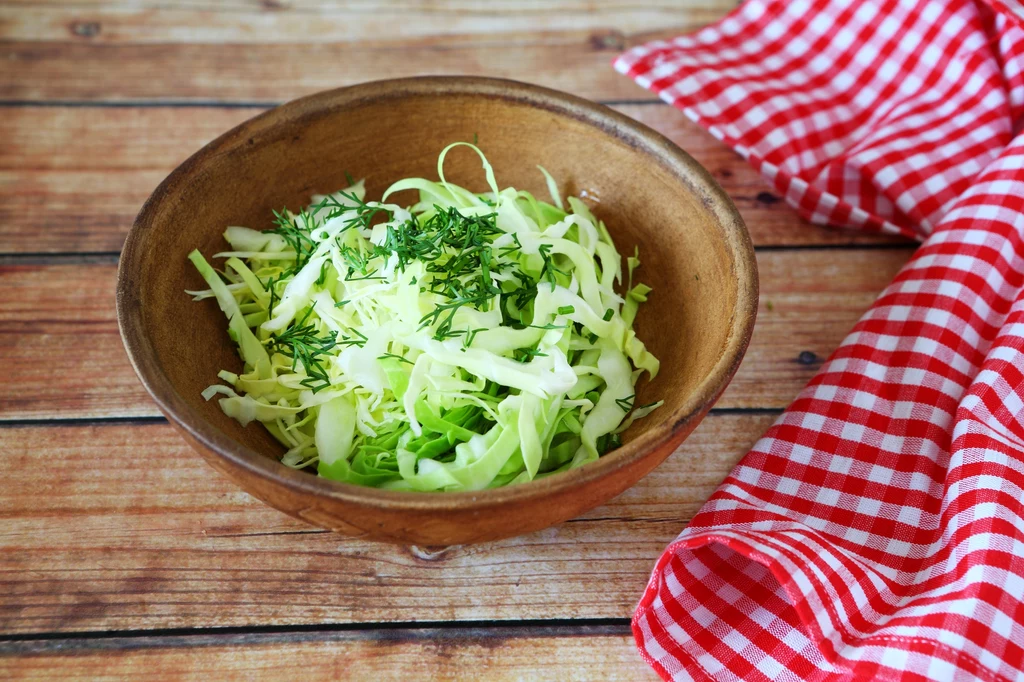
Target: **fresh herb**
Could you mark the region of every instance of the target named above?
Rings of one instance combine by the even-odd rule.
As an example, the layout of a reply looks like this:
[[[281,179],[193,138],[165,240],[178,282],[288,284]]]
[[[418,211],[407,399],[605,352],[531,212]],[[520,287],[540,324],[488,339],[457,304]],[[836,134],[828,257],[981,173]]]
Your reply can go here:
[[[392,358],[405,363],[412,365],[414,363],[403,356],[391,353],[384,353],[376,358],[379,359]]]
[[[347,272],[347,276],[351,276],[356,270],[365,274],[369,258],[359,250],[347,245],[341,245],[338,249],[338,253],[348,266]]]
[[[298,364],[301,364],[307,377],[299,383],[310,389],[315,393],[330,385],[330,379],[321,359],[337,345],[337,333],[332,331],[325,336],[320,336],[314,323],[306,324],[314,310],[311,306],[295,324],[280,334],[271,336],[269,340],[269,350],[280,353],[292,359],[292,371],[296,370]]]
[[[273,211],[275,228],[268,231],[282,237],[288,245],[296,254],[295,266],[285,274],[293,274],[299,271],[307,264],[315,250],[317,245],[311,238],[309,234],[309,226],[313,224],[309,212],[303,211],[297,216],[292,216],[285,208],[281,212]],[[298,226],[301,220],[302,226]]]
[[[367,337],[357,329],[350,330],[355,334],[355,337],[350,337],[346,335],[342,335],[341,339],[336,341],[336,345],[341,346],[350,346],[363,347],[367,341]]]
[[[479,332],[486,331],[486,328],[478,328],[469,331],[466,335],[464,339],[463,346],[463,350],[467,347],[471,346],[476,336]]]
[[[325,283],[328,273],[328,269],[330,266],[330,262],[326,260],[322,263],[320,272],[318,277],[315,283],[317,286],[321,286]]]
[[[542,352],[535,348],[523,348],[521,349],[517,349],[513,351],[513,357],[516,361],[525,363],[536,357],[547,357],[547,354]]]
[[[258,411],[269,431],[286,446],[285,465],[355,484],[435,489],[441,477],[428,475],[427,460],[450,467],[456,479],[445,477],[439,487],[480,489],[569,468],[619,446],[622,437],[613,433],[633,409],[636,395],[615,400],[621,411],[585,411],[581,405],[533,414],[537,435],[518,444],[542,450],[524,453],[517,469],[466,468],[456,454],[458,446],[518,419],[526,398],[501,406],[508,398],[535,394],[566,398],[563,373],[566,367],[577,369],[592,347],[625,355],[633,367],[656,374],[659,364],[638,342],[621,334],[604,339],[571,318],[580,307],[553,303],[556,287],[572,288],[573,282],[598,281],[598,298],[590,285],[579,289],[589,315],[620,295],[602,283],[600,258],[579,262],[566,256],[570,243],[579,245],[581,229],[549,230],[570,216],[592,222],[601,235],[605,228],[573,197],[564,212],[556,181],[545,173],[551,204],[521,190],[500,190],[485,159],[489,192],[474,195],[454,185],[417,179],[421,202],[402,210],[365,199],[361,184],[346,173],[348,189],[318,198],[306,210],[274,212],[274,246],[264,255],[218,273],[195,251],[189,257],[210,287],[200,298],[215,297],[229,319],[231,337],[238,345],[245,369],[221,375],[240,393],[252,386],[250,398],[267,406]],[[615,362],[587,379],[586,398],[595,404],[608,390],[640,375]],[[229,228],[225,235],[235,251],[265,250],[267,242],[247,228]],[[348,348],[371,348],[386,369],[382,381],[364,381],[365,361],[351,357]],[[412,381],[392,371],[398,365],[418,366],[417,355],[430,365],[425,381]],[[519,330],[559,331],[557,346],[521,346],[541,336]],[[510,210],[530,226],[529,234],[506,232]],[[585,443],[581,431],[589,419],[598,419],[601,437]],[[413,434],[409,403],[430,409]],[[333,379],[341,399],[310,399],[309,394],[330,387]],[[412,474],[398,463],[399,449],[416,456]],[[345,425],[326,439],[316,429],[326,423]],[[289,300],[307,301],[298,312],[280,302],[286,290]],[[236,415],[237,401],[221,400],[223,409]],[[232,394],[226,387],[209,389],[204,396]],[[603,311],[605,321],[614,319],[616,307]],[[551,356],[544,364],[531,361]]]
[[[344,279],[344,281],[349,282],[361,281],[370,280],[382,280],[385,278],[381,275],[376,275],[376,270],[375,270],[362,276],[356,277],[350,275],[352,274],[347,275]]]
[[[552,247],[550,244],[542,244],[538,247],[538,251],[542,259],[543,265],[541,271],[540,278],[547,281],[554,286],[557,283],[556,274],[566,275],[566,273],[555,266],[550,251]]]
[[[438,304],[432,312],[421,317],[419,329],[436,326],[434,335],[435,339],[439,340],[460,334],[465,332],[452,332],[452,325],[455,314],[459,308],[466,305],[481,306],[484,302],[486,297],[467,298],[459,298],[446,303]]]
[[[517,235],[512,232],[511,237],[514,243],[514,245],[503,247],[499,250],[499,255],[504,256],[521,250],[522,246]]]

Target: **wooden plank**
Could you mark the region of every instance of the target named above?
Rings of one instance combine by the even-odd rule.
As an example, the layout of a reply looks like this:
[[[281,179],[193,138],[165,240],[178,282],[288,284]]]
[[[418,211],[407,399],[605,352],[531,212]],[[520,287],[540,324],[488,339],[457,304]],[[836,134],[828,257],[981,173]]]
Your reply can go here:
[[[119,338],[114,310],[115,266],[107,261],[72,265],[11,265],[0,267],[0,278],[9,294],[0,298],[0,319],[6,320],[0,333],[0,355],[6,368],[5,390],[0,396],[0,419],[143,416],[159,414],[131,370]],[[751,345],[734,381],[720,401],[718,407],[782,408],[794,397],[910,255],[907,249],[834,251],[830,250],[771,251],[759,253],[762,304]]]
[[[600,38],[621,42],[625,35],[643,34],[672,27],[681,32],[694,30],[718,19],[735,6],[735,0],[689,0],[655,3],[625,2],[459,2],[451,0],[430,3],[387,0],[376,2],[317,3],[267,2],[168,3],[161,1],[135,3],[119,2],[114,8],[96,3],[35,2],[25,5],[0,7],[0,39],[27,41],[72,42],[96,45],[141,44],[216,44],[347,43],[355,47],[398,45],[403,48],[416,41],[428,41],[443,48],[446,40],[517,44],[534,42],[541,36],[595,32]]]
[[[366,46],[341,43],[249,44],[215,44],[203,46],[176,44],[98,45],[58,42],[10,41],[0,47],[0,100],[40,102],[51,100],[119,102],[158,101],[191,102],[278,102],[332,88],[373,80],[424,75],[479,75],[523,80],[598,100],[642,100],[654,97],[611,69],[608,63],[630,43],[673,35],[674,31],[644,36],[633,41],[613,35],[582,32],[531,36],[540,42],[528,43],[521,39],[505,44],[482,44],[452,37],[404,46]],[[167,78],[153,78],[156,73],[174,74]]]
[[[284,12],[338,12],[340,7],[343,11],[357,15],[370,12],[407,10],[421,12],[484,15],[495,13],[508,15],[512,11],[550,16],[557,12],[570,13],[579,16],[581,21],[587,13],[614,11],[618,9],[641,11],[645,10],[689,8],[694,11],[719,7],[718,17],[739,4],[732,0],[704,0],[703,4],[688,0],[616,0],[607,7],[589,0],[495,0],[428,0],[349,0],[341,4],[336,0],[221,0],[213,4],[205,0],[119,0],[115,3],[98,0],[5,0],[5,5],[12,7],[42,7],[75,8],[79,10],[106,9],[115,4],[118,9],[149,10],[204,10],[210,12],[244,12],[265,10],[273,14]]]
[[[757,257],[760,282],[760,301],[757,320],[748,351],[740,368],[719,402],[717,407],[780,408],[787,406],[813,376],[913,253],[910,247],[890,250],[817,250],[758,252]]]
[[[156,415],[158,411],[135,376],[123,349],[117,326],[114,299],[116,265],[108,259],[104,262],[68,266],[38,265],[0,266],[0,277],[5,293],[0,308],[0,357],[6,365],[3,393],[0,397],[0,418],[58,418]]]
[[[294,3],[284,0],[227,3],[213,10],[197,3],[138,2],[107,9],[97,3],[26,3],[0,10],[0,99],[38,101],[50,100],[127,101],[137,100],[278,101],[341,85],[382,78],[428,74],[479,74],[528,80],[602,100],[655,98],[609,68],[610,59],[627,47],[650,39],[690,32],[721,17],[734,6],[733,0],[654,4],[624,3],[475,3],[444,0],[429,3],[365,2],[336,6],[326,3]]]
[[[0,50],[0,100],[40,102],[54,100],[125,102],[154,100],[179,102],[198,101],[234,102],[239,101],[275,102],[338,86],[391,77],[459,73],[513,77],[531,73],[534,82],[594,97],[621,98],[647,97],[636,86],[606,68],[617,50],[591,45],[588,34],[576,34],[551,44],[517,46],[514,59],[508,46],[459,45],[454,39],[448,47],[410,45],[402,49],[354,48],[345,44],[210,45],[201,47],[177,44],[103,45],[58,42],[8,41]],[[152,78],[153,73],[174,74],[168,78]],[[551,65],[565,64],[565,72]]]
[[[117,252],[138,210],[150,192],[184,157],[221,133],[263,110],[259,108],[81,107],[22,107],[6,109],[0,119],[0,232],[4,237],[1,248],[6,253],[81,252]],[[622,105],[615,108],[668,136],[708,168],[740,208],[756,245],[765,246],[855,244],[893,242],[890,238],[812,226],[802,220],[774,193],[772,187],[735,153],[666,104]]]
[[[5,478],[0,501],[0,634],[331,623],[629,618],[656,558],[773,419],[773,414],[710,415],[679,450],[633,488],[582,517],[550,529],[496,543],[453,548],[430,559],[406,547],[374,544],[314,529],[253,499],[208,467],[167,424],[126,424],[0,427],[0,460]]]
[[[371,636],[323,635],[296,637],[262,636],[236,636],[117,639],[99,642],[63,641],[48,642],[36,652],[24,645],[3,647],[15,651],[28,649],[31,654],[0,656],[0,678],[11,680],[58,680],[100,682],[144,677],[151,680],[237,680],[270,679],[318,681],[399,679],[398,671],[404,671],[402,679],[489,681],[551,679],[555,670],[560,681],[636,682],[659,679],[637,654],[632,636],[618,627],[616,634],[543,635],[530,628],[508,633],[505,629],[422,631],[382,631]]]

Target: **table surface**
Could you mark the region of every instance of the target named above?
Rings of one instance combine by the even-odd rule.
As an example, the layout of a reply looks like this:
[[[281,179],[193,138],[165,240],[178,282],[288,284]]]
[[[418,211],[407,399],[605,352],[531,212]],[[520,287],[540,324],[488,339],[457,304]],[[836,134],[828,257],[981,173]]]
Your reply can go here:
[[[815,227],[801,220],[736,154],[609,67],[624,47],[696,29],[723,16],[736,0],[565,0],[350,2],[342,9],[327,0],[224,0],[211,9],[201,0],[17,0],[0,3],[0,361],[4,375],[0,414],[0,679],[104,679],[140,674],[224,680],[249,677],[475,679],[653,680],[634,648],[628,622],[655,560],[740,457],[803,385],[912,252],[906,242]],[[761,281],[759,318],[748,353],[730,388],[689,440],[651,475],[610,503],[557,527],[502,542],[455,548],[436,556],[344,537],[308,526],[250,498],[195,456],[159,414],[127,363],[117,331],[113,294],[118,251],[133,218],[148,194],[173,167],[211,138],[273,104],[315,91],[377,78],[431,73],[471,73],[529,80],[603,102],[667,135],[706,166],[738,204],[756,245]]]

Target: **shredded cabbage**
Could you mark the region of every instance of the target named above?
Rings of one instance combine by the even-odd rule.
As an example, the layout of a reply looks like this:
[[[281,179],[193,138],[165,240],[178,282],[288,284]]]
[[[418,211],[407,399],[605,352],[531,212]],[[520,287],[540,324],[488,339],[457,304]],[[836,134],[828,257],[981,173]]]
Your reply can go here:
[[[415,177],[394,182],[379,201],[367,201],[362,181],[331,195],[313,197],[313,204],[298,213],[275,212],[275,228],[264,232],[231,225],[223,235],[232,249],[215,255],[226,259],[219,273],[195,250],[189,257],[210,289],[190,292],[197,301],[213,297],[228,319],[228,329],[244,363],[243,373],[220,372],[222,382],[203,392],[239,423],[261,422],[287,449],[281,461],[290,467],[316,469],[320,476],[361,485],[416,491],[476,490],[524,482],[589,463],[621,443],[621,432],[662,404],[634,406],[637,380],[644,370],[653,378],[660,366],[631,329],[637,311],[652,289],[633,282],[638,254],[628,259],[628,286],[621,296],[613,287],[622,281],[621,257],[606,228],[577,197],[567,197],[567,212],[553,177],[541,167],[553,204],[511,187],[500,191],[486,156],[474,145],[456,142],[440,152],[437,182]],[[455,146],[466,146],[479,154],[491,192],[477,195],[444,179],[444,158]],[[407,208],[387,201],[394,193],[417,190],[420,200]]]

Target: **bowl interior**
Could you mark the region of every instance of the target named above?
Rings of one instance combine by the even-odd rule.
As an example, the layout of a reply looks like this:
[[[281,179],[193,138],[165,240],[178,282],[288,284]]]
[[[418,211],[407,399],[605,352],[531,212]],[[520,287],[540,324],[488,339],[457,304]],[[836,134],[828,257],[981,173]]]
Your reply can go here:
[[[223,136],[183,165],[155,194],[141,215],[128,266],[132,296],[137,299],[136,336],[155,362],[142,373],[161,373],[191,414],[174,416],[200,422],[192,427],[217,431],[267,457],[276,458],[283,450],[258,423],[244,429],[199,395],[223,368],[237,372],[242,365],[226,332],[226,320],[213,301],[193,302],[184,290],[206,288],[186,257],[191,248],[199,248],[207,258],[227,247],[221,235],[227,225],[270,228],[273,209],[305,207],[313,193],[330,192],[346,186],[346,173],[366,180],[369,198],[376,199],[393,180],[413,176],[437,179],[436,156],[449,142],[476,140],[492,164],[500,187],[514,186],[547,198],[546,184],[536,165],[544,165],[566,194],[582,196],[607,226],[624,257],[637,248],[642,262],[637,278],[655,289],[636,322],[636,334],[661,361],[661,375],[638,390],[637,405],[664,399],[665,406],[627,431],[623,451],[650,429],[666,429],[702,410],[724,387],[741,355],[749,325],[734,318],[749,308],[751,267],[740,258],[750,244],[727,198],[698,166],[655,134],[639,133],[617,114],[583,103],[563,102],[511,88],[422,87],[414,84],[365,91],[361,97],[344,90],[308,98],[258,117]],[[474,190],[487,190],[478,157],[465,147],[451,151],[445,166],[446,178]],[[414,193],[395,195],[397,203],[413,203]],[[669,159],[659,145],[676,155]]]

